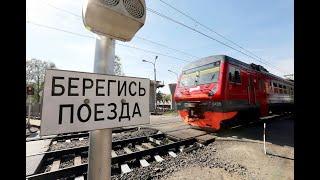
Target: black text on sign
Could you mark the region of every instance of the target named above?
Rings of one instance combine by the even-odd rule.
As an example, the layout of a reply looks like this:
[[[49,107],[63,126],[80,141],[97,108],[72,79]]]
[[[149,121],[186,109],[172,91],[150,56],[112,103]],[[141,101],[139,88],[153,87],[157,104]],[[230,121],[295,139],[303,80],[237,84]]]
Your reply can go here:
[[[41,131],[41,135],[57,134],[62,133],[84,131],[109,128],[146,124],[150,122],[149,115],[149,93],[150,83],[149,79],[129,77],[98,74],[58,70],[47,70],[45,80],[42,114]]]

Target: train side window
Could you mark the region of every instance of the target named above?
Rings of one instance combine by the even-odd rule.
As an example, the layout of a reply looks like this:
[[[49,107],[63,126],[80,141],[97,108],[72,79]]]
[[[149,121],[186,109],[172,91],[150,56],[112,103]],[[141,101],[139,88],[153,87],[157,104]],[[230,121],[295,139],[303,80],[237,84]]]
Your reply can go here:
[[[274,82],[273,83],[274,93],[278,93],[278,84]]]
[[[268,84],[268,82],[266,82],[265,87],[267,87],[267,92],[268,94],[273,93],[272,86],[272,84],[270,80]]]
[[[287,89],[285,85],[283,85],[284,93],[285,94],[289,94],[287,91]]]
[[[235,82],[237,83],[241,83],[241,80],[240,71],[241,70],[237,69],[235,71],[234,77],[235,75]]]
[[[229,82],[233,82],[234,77],[233,76],[235,69],[234,67],[230,66],[229,67]]]
[[[229,82],[240,83],[241,83],[241,79],[240,70],[235,68],[231,66],[229,68],[229,74],[228,72],[229,78]]]
[[[273,90],[272,84],[270,80],[269,85],[269,90],[268,88],[269,92],[268,90],[269,93],[274,93]]]

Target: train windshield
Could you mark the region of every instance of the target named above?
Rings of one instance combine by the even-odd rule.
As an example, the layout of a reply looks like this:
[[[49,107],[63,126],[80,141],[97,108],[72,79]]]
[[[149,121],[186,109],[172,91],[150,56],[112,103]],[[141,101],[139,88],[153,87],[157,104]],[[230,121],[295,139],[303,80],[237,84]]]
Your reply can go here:
[[[213,83],[217,82],[220,69],[220,62],[218,61],[219,62],[212,63],[187,70],[183,71],[182,74],[180,81],[180,86],[188,87],[191,86],[197,86],[197,85]]]

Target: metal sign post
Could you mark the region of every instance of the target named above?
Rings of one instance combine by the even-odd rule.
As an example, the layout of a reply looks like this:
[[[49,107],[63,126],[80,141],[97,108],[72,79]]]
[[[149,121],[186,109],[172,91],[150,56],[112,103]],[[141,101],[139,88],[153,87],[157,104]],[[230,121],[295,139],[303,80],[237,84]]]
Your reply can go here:
[[[30,117],[32,105],[32,100],[31,98],[33,94],[34,96],[34,90],[32,86],[30,85],[31,86],[27,86],[27,95],[29,107],[28,108],[28,114],[27,127],[31,133],[30,128]]]
[[[29,101],[28,105],[29,103],[28,112],[28,117],[27,126],[30,127],[30,118],[31,110],[32,102],[30,94],[29,96],[28,94]]]
[[[144,25],[146,14],[146,9],[145,0],[125,1],[116,1],[86,0],[84,3],[82,16],[85,27],[94,33],[99,34],[100,38],[96,40],[96,44],[94,68],[94,73],[114,74],[115,43],[115,39],[123,41],[130,41],[138,30]],[[111,179],[111,159],[112,137],[112,129],[105,129],[101,130],[97,130],[90,132],[89,160],[88,175],[89,180]]]
[[[114,74],[115,40],[101,36],[96,42],[94,69],[95,73],[91,73],[48,69],[46,72],[44,87],[41,129],[41,136],[46,135],[85,131],[91,131],[90,135],[88,171],[88,179],[93,180],[110,179],[111,171],[111,166],[112,128],[137,125],[150,123],[149,104],[150,80],[146,78],[128,77],[111,75]]]
[[[111,179],[111,162],[112,140],[112,128],[105,129],[92,131],[91,130],[89,137],[90,141],[89,149],[88,172],[88,180],[107,180]],[[94,68],[94,72],[97,73],[113,75],[114,73],[115,44],[115,40],[103,36],[99,36],[101,37],[96,39],[95,55]]]

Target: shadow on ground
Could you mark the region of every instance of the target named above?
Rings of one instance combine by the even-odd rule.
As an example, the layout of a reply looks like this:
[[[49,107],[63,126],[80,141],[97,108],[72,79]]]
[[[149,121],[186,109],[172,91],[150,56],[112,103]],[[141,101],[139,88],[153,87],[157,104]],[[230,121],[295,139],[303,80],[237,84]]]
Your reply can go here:
[[[293,116],[291,117],[286,117],[278,118],[270,120],[266,120],[266,141],[275,144],[283,146],[288,146],[293,147],[294,145],[294,118]],[[254,140],[263,140],[263,122],[256,122],[258,123],[251,124],[244,126],[231,129],[224,130],[217,133],[217,136],[222,137],[230,137],[237,138],[241,139],[242,138]]]

